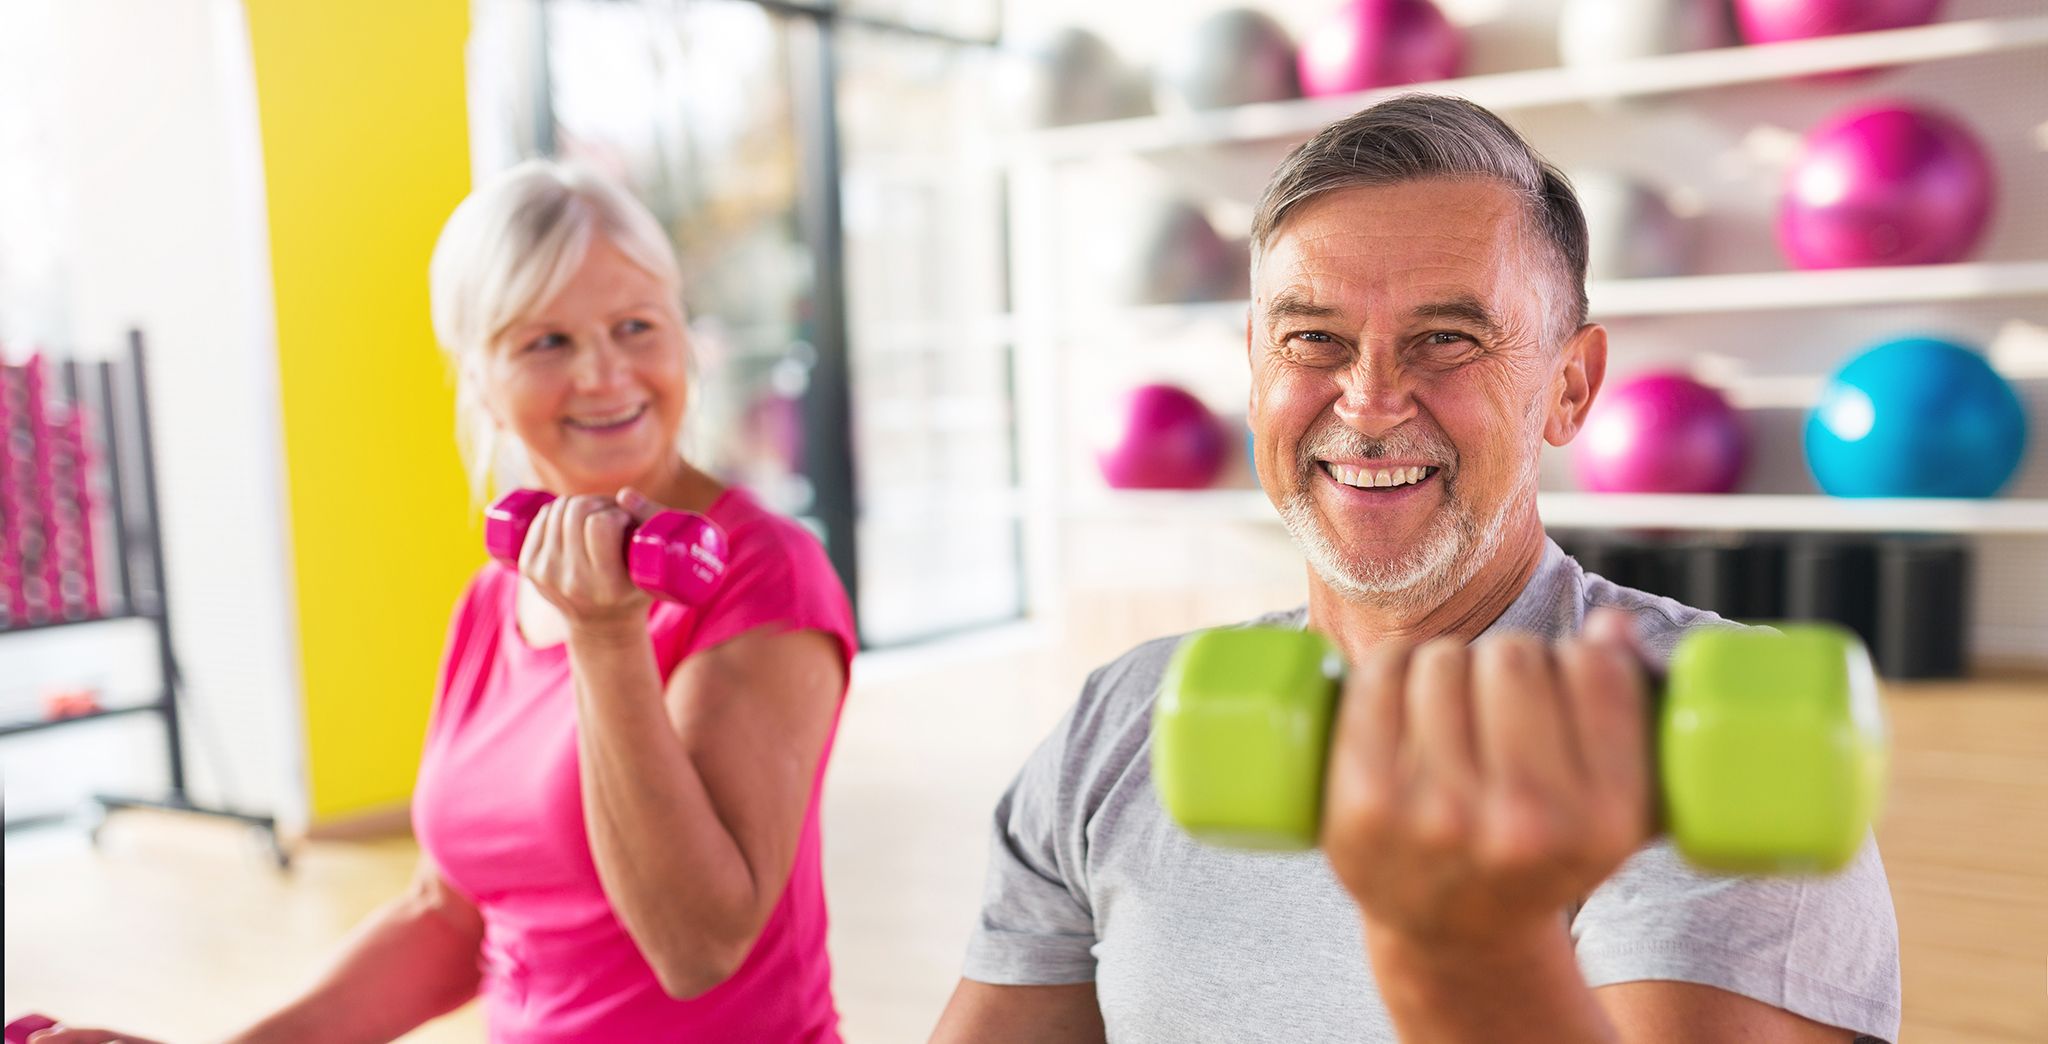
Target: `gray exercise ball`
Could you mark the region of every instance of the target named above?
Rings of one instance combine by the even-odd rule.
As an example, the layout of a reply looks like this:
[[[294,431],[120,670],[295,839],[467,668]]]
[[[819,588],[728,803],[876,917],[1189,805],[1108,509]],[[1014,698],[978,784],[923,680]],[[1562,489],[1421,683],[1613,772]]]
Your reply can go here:
[[[1583,67],[1672,53],[1729,46],[1737,41],[1726,0],[1567,0],[1559,19],[1559,55],[1563,65]]]
[[[1690,266],[1693,246],[1690,226],[1671,209],[1664,197],[1639,180],[1608,170],[1579,170],[1568,175],[1586,218],[1589,242],[1588,278],[1594,280],[1671,277],[1685,274]]]
[[[1205,109],[1300,98],[1295,44],[1281,25],[1265,13],[1247,7],[1223,10],[1206,18],[1167,51],[1155,75],[1162,108]]]
[[[1142,75],[1131,69],[1099,35],[1078,27],[1069,27],[1029,40],[1004,55],[998,74],[1003,107],[1008,111],[1014,127],[1041,128],[1146,115],[1151,112],[1150,91]]]
[[[1168,199],[1151,201],[1136,208],[1123,227],[1111,230],[1105,241],[1113,252],[1108,288],[1113,302],[1126,305],[1195,303],[1240,298],[1247,294],[1247,250],[1217,233],[1201,209],[1183,199]]]

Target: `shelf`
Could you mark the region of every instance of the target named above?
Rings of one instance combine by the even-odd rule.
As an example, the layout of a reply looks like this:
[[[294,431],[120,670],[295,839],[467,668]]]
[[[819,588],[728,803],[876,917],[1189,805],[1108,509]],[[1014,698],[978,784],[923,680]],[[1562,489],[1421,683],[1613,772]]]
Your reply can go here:
[[[1589,283],[1590,315],[1595,319],[1635,316],[1671,315],[1980,300],[2048,295],[2048,261],[2025,261],[1779,272],[1605,281]]]
[[[856,515],[856,524],[897,530],[928,531],[935,526],[955,526],[970,522],[1007,522],[1021,520],[1027,512],[1027,499],[1023,491],[1013,488],[963,489],[951,486],[889,487],[865,492]]]
[[[1326,124],[1385,98],[1418,90],[1461,96],[1495,111],[1648,96],[1809,76],[1816,74],[1985,55],[2048,45],[2048,15],[1973,20],[1772,44],[1677,53],[1598,65],[1505,72],[1329,97],[1274,102],[1047,129],[1020,136],[1004,154],[1012,162],[1041,162],[1170,150],[1190,146],[1305,138]]]
[[[1597,494],[1560,492],[1540,494],[1538,508],[1546,525],[1553,528],[1660,529],[1695,531],[1782,531],[2048,535],[2048,499],[1989,499],[1837,498],[1819,495],[1705,495]],[[1278,523],[1277,515],[1262,491],[1253,488],[1187,491],[1101,491],[1077,496],[1069,502],[1067,514],[1074,519],[1142,522],[1211,521]]]
[[[2048,535],[2048,499],[1839,498],[1820,495],[1701,495],[1542,493],[1539,509],[1547,526],[1562,528],[1929,533],[1995,535]]]
[[[1854,306],[1873,307],[1925,303],[2048,297],[2048,261],[2017,261],[1690,276],[1666,278],[1594,281],[1588,283],[1589,317],[1595,320],[1629,317],[1775,311]],[[1163,331],[1205,326],[1227,329],[1240,336],[1250,302],[1241,300],[1140,306],[1081,313],[1065,325],[1069,332],[1105,325]]]
[[[864,404],[856,420],[856,429],[869,432],[973,433],[1008,430],[1014,426],[1011,403],[994,392],[982,395],[941,395],[920,399],[904,396],[873,399]]]
[[[1073,495],[1065,505],[1068,518],[1090,521],[1170,522],[1175,521],[1261,522],[1276,523],[1280,520],[1262,490],[1255,489],[1207,489],[1203,490],[1098,490]]]
[[[0,723],[0,738],[24,734],[86,721],[145,712],[160,712],[163,707],[162,701],[150,703],[112,707],[63,718],[26,720]]]
[[[940,351],[955,352],[964,348],[987,351],[1005,349],[1019,336],[1015,324],[1008,314],[990,314],[981,316],[935,319],[894,319],[858,322],[851,327],[850,340],[854,357],[858,360],[902,354],[925,355]]]
[[[64,620],[0,628],[0,638],[13,635],[48,631],[64,628],[121,621],[154,619],[153,615],[145,612],[123,612],[95,617],[72,620]]]

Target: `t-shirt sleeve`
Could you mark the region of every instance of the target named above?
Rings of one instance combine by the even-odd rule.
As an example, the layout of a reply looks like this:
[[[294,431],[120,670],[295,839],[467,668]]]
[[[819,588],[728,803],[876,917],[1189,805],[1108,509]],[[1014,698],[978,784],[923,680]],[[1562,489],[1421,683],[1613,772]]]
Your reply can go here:
[[[727,573],[687,637],[689,652],[709,648],[764,625],[778,632],[817,630],[835,639],[843,666],[850,663],[858,647],[849,600],[821,545],[799,526],[779,519],[763,519],[733,533]]]
[[[1087,898],[1078,830],[1071,830],[1062,809],[1074,789],[1067,768],[1069,740],[1077,713],[1073,709],[1031,755],[995,809],[981,917],[970,939],[962,975],[971,980],[998,985],[1050,985],[1092,982],[1095,977],[1095,923]]]
[[[1748,878],[1704,875],[1687,865],[1666,840],[1643,848],[1591,895],[1573,919],[1572,931],[1581,972],[1592,987],[1632,981],[1665,980],[1697,983],[1740,994],[1816,1021],[1885,1041],[1896,1040],[1902,1014],[1896,920],[1886,877],[1874,840],[1869,840],[1852,863],[1836,876],[1797,878]]]

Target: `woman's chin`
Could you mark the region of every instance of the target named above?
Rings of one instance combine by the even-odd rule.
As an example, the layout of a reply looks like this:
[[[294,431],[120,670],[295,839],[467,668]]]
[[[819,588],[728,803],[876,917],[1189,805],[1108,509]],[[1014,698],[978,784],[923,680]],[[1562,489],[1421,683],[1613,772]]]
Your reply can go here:
[[[553,491],[561,495],[610,495],[625,487],[643,485],[652,467],[639,469],[625,468],[584,468],[566,469],[558,468],[542,472],[543,479]]]

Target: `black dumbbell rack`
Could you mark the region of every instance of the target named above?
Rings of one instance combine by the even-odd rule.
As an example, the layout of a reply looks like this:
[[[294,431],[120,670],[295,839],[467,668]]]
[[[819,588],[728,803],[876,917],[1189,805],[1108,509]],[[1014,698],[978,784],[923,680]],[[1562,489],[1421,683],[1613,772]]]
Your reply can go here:
[[[1661,595],[1738,620],[1814,619],[1839,623],[1857,633],[1869,648],[1879,673],[1891,679],[1956,678],[1967,674],[1972,549],[1968,539],[1950,535],[1805,532],[1725,534],[1713,535],[1559,530],[1551,536],[1586,569],[1618,584]]]
[[[78,725],[120,715],[153,714],[162,718],[167,754],[168,786],[161,798],[95,794],[99,816],[91,828],[95,841],[108,814],[122,809],[145,808],[215,816],[246,823],[263,833],[280,868],[290,865],[273,816],[197,804],[188,793],[180,715],[186,697],[174,650],[162,541],[142,335],[133,331],[124,361],[100,360],[87,371],[74,359],[57,366],[68,403],[90,420],[97,451],[90,463],[98,466],[101,495],[87,526],[106,540],[110,582],[97,583],[99,597],[83,605],[67,594],[64,604],[25,614],[0,611],[0,642],[58,628],[97,625],[119,620],[145,620],[153,627],[157,693],[147,701],[102,707],[69,716],[0,722],[0,739]],[[6,831],[69,818],[61,813],[6,819]],[[0,548],[0,553],[18,555],[23,549]]]

